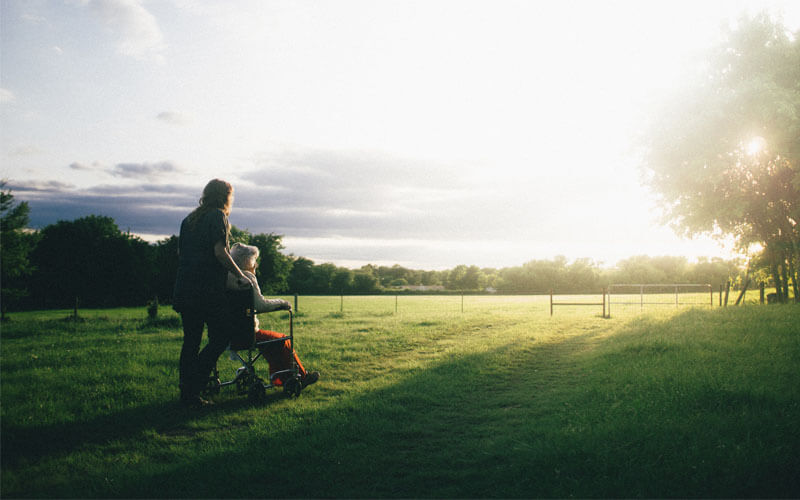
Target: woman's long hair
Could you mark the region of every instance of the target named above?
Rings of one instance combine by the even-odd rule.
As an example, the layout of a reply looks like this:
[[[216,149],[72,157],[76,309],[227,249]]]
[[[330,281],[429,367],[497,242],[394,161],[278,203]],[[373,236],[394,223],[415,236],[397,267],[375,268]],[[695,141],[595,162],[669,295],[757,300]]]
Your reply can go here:
[[[217,209],[223,211],[226,217],[230,215],[233,190],[232,185],[224,180],[214,179],[209,182],[205,187],[201,198],[199,201],[199,205],[188,217],[188,222],[193,224],[198,220],[200,216],[212,210]]]

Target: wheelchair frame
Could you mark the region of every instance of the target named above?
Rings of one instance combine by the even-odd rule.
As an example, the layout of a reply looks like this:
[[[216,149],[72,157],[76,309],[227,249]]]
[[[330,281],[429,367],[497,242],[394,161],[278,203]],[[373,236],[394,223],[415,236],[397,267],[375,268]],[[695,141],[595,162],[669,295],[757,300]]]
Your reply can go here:
[[[278,387],[275,383],[277,378],[281,376],[284,395],[288,397],[299,396],[303,388],[297,364],[293,358],[291,368],[270,374],[268,381],[258,375],[254,366],[255,362],[264,355],[259,348],[275,343],[289,341],[291,351],[294,352],[293,312],[289,309],[289,334],[279,338],[262,341],[255,341],[255,309],[252,300],[252,289],[247,289],[250,298],[248,306],[239,312],[246,316],[232,317],[238,328],[248,328],[252,333],[250,347],[246,348],[247,352],[245,358],[238,352],[246,349],[229,349],[233,361],[238,360],[242,365],[235,370],[234,378],[227,381],[221,381],[216,365],[203,394],[219,394],[222,388],[235,386],[239,395],[247,395],[251,401],[261,401],[266,395],[266,390]],[[239,332],[239,336],[244,336],[247,332]]]

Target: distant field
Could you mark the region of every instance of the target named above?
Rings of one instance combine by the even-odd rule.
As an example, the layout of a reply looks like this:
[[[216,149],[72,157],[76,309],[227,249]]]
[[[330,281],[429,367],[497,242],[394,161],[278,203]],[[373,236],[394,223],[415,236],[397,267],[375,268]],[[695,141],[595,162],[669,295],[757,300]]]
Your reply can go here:
[[[66,320],[72,311],[18,313],[2,326],[0,376],[3,497],[798,497],[800,492],[800,309],[795,305],[756,306],[757,290],[743,307],[696,306],[637,308],[602,319],[600,307],[561,306],[550,317],[549,296],[446,296],[300,297],[295,324],[298,352],[307,367],[322,371],[322,380],[292,400],[274,391],[264,404],[252,405],[232,391],[223,391],[210,411],[187,411],[177,404],[177,360],[181,342],[180,322],[175,313],[163,306],[158,322],[147,321],[145,309],[80,310],[81,321]],[[263,328],[286,330],[286,314],[260,315]],[[600,296],[555,296],[559,301],[598,300]],[[220,370],[233,370],[234,366],[222,355]]]

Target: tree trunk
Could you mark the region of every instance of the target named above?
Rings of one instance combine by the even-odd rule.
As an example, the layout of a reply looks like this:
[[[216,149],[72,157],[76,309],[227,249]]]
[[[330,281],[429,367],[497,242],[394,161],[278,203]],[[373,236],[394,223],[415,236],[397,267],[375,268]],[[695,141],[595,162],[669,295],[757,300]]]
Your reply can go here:
[[[773,260],[771,267],[772,274],[778,302],[783,302],[782,298],[782,294],[783,288],[781,284],[781,277],[779,271],[777,261]]]
[[[788,273],[786,260],[784,260],[781,265],[781,270],[783,286],[783,293],[782,297],[783,297],[782,303],[788,303],[789,293]]]
[[[789,275],[791,279],[792,283],[792,288],[794,296],[794,302],[800,302],[798,294],[797,271],[794,266],[793,259],[790,258],[788,261],[788,267]],[[787,302],[788,300],[788,290],[787,292]]]

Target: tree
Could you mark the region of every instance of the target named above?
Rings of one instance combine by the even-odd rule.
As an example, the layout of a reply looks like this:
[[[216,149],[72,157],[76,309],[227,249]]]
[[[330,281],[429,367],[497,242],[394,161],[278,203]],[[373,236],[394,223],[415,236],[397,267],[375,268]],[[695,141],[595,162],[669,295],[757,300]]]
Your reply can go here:
[[[296,294],[301,294],[310,293],[313,289],[313,272],[314,262],[309,259],[302,257],[297,257],[292,263],[288,278],[288,283],[289,291]]]
[[[795,299],[799,301],[797,285],[800,256],[800,116],[800,32],[790,33],[782,23],[763,13],[752,17],[742,17],[737,27],[724,30],[723,41],[703,54],[692,79],[667,99],[644,135],[643,167],[651,185],[660,194],[666,217],[678,231],[688,235],[709,234],[733,236],[741,250],[761,247],[782,301],[788,300],[790,279],[793,283]]]
[[[157,296],[160,303],[170,303],[172,299],[179,261],[178,256],[178,236],[174,235],[166,239],[157,242],[154,246],[154,292]]]
[[[462,290],[463,283],[466,276],[467,269],[467,265],[458,265],[449,272],[447,279],[447,283],[446,288],[454,290]]]
[[[372,293],[378,291],[380,288],[378,278],[375,276],[374,267],[370,265],[367,265],[354,272],[353,279],[353,285],[352,290],[356,293]]]
[[[14,203],[14,197],[10,191],[3,190],[6,184],[5,180],[0,182],[0,226],[0,280],[2,295],[0,295],[0,319],[5,320],[8,304],[16,304],[20,299],[28,294],[26,279],[31,275],[34,269],[29,260],[28,256],[35,243],[36,236],[23,232],[29,221],[29,214],[30,210],[27,202]]]
[[[83,306],[104,307],[144,304],[154,292],[152,279],[154,263],[154,255],[151,247],[141,239],[121,232],[111,217],[91,215],[71,221],[60,221],[43,229],[40,240],[30,256],[38,271],[32,284],[41,307],[72,307],[77,298]]]
[[[250,244],[259,248],[260,254],[259,264],[257,270],[257,276],[262,293],[269,294],[278,294],[287,291],[288,287],[288,279],[291,267],[291,260],[285,255],[280,252],[283,248],[282,241],[282,236],[272,233],[267,234],[257,234],[250,239]]]
[[[336,265],[329,263],[325,263],[313,266],[312,269],[313,284],[310,293],[327,294],[335,292],[339,293],[342,291],[334,291],[332,285],[334,276],[336,272]]]
[[[332,291],[334,292],[343,293],[348,292],[353,289],[354,272],[346,268],[337,268],[333,276],[331,283]]]

